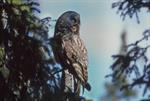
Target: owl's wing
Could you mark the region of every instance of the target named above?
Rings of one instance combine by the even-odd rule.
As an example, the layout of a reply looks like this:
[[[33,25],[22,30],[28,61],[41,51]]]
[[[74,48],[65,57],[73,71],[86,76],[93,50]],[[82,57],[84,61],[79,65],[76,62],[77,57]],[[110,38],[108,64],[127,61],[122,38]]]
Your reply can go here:
[[[82,84],[83,85],[85,86],[87,82],[88,77],[87,68],[88,61],[87,56],[87,51],[84,45],[82,40],[81,39],[78,35],[73,35],[72,37],[68,38],[63,38],[62,42],[63,50],[64,50],[63,54],[65,55],[65,59],[67,63],[68,67],[69,65],[68,69],[78,80],[79,78],[79,80]]]

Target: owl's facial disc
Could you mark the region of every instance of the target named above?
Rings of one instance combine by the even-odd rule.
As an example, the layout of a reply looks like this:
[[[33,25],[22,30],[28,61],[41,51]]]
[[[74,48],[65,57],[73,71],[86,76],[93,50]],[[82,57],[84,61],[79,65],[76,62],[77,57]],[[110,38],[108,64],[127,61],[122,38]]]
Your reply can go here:
[[[70,27],[70,31],[74,33],[78,33],[79,31],[80,21],[80,17],[81,16],[77,15],[72,14],[69,19],[70,26],[68,27]]]
[[[76,14],[72,14],[71,16],[70,14],[69,21],[72,26],[76,25],[80,25],[80,16]]]

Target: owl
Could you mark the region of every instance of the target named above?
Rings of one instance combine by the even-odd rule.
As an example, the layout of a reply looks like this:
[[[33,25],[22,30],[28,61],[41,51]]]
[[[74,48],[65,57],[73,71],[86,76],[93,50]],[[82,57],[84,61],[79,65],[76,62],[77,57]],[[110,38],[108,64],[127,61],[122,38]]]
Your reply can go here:
[[[73,11],[67,11],[60,16],[56,22],[54,34],[53,41],[55,45],[54,52],[55,57],[57,62],[60,63],[63,68],[65,72],[64,76],[65,80],[65,85],[70,86],[70,85],[73,86],[74,92],[79,92],[80,88],[81,85],[89,91],[91,90],[91,87],[89,83],[88,82],[88,70],[87,72],[88,67],[88,63],[87,50],[81,38],[80,37],[80,32],[79,34],[80,28],[80,15],[77,13]]]

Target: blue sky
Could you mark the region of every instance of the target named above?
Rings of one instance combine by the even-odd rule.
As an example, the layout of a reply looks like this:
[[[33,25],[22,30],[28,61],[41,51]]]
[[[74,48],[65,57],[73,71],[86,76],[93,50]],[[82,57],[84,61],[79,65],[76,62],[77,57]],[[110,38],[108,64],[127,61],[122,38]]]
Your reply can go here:
[[[137,24],[136,19],[128,19],[123,22],[120,17],[120,16],[116,14],[116,9],[111,9],[111,4],[113,0],[61,0],[38,0],[40,3],[41,12],[39,15],[41,18],[49,16],[53,19],[57,19],[63,12],[73,10],[71,11],[75,11],[79,13],[81,17],[81,25],[80,34],[86,45],[88,50],[89,62],[89,82],[91,83],[92,87],[92,91],[90,92],[86,92],[84,95],[90,98],[94,99],[94,101],[98,101],[98,100],[104,93],[104,84],[106,80],[104,77],[106,77],[104,76],[110,73],[110,71],[109,66],[110,66],[112,62],[111,55],[119,52],[120,44],[120,35],[124,28],[127,30],[128,34],[128,43],[134,42],[134,40],[140,38],[141,34],[144,30],[146,28],[150,27],[149,22],[150,16],[146,15],[146,13],[144,12],[140,14],[140,18],[141,22],[140,24]],[[51,29],[50,34],[53,35],[53,30],[55,29]]]

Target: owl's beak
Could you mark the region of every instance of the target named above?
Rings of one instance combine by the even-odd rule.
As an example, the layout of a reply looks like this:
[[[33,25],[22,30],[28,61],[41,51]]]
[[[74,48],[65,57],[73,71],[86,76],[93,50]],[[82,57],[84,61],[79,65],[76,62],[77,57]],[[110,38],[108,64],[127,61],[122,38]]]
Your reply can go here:
[[[78,30],[76,26],[72,26],[71,29],[72,32],[77,32],[77,30]]]

